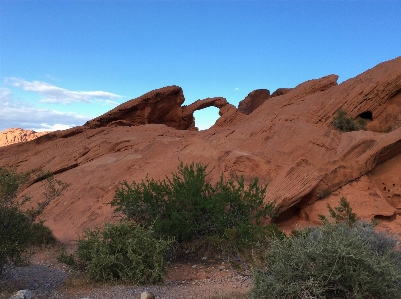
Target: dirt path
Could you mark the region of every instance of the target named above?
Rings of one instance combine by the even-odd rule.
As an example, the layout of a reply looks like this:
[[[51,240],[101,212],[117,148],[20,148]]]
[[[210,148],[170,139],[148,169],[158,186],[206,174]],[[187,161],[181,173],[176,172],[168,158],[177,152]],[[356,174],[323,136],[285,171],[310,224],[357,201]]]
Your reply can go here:
[[[127,299],[140,298],[140,294],[144,291],[152,291],[159,299],[178,299],[183,298],[187,299],[226,298],[243,298],[252,286],[250,278],[232,270],[225,262],[218,263],[186,264],[172,264],[169,270],[164,284],[157,286],[143,286],[98,284],[89,283],[80,275],[65,265],[56,261],[56,250],[43,250],[34,254],[31,258],[30,265],[23,267],[16,267],[12,269],[8,269],[0,280],[0,299],[7,299],[16,291],[22,289],[30,289],[33,293],[35,299],[59,298],[74,299]]]

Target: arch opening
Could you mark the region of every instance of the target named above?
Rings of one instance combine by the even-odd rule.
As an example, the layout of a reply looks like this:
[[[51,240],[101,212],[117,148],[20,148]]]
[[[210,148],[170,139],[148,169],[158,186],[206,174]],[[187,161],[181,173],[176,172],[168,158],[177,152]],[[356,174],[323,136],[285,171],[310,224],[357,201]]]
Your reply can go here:
[[[367,120],[373,121],[373,116],[371,111],[366,111],[364,112],[363,112],[360,114],[359,115],[360,118]]]
[[[215,123],[220,116],[219,113],[219,109],[213,106],[209,106],[211,107],[203,108],[204,109],[194,111],[193,115],[195,120],[195,125],[199,130],[199,131],[208,129],[215,124]]]

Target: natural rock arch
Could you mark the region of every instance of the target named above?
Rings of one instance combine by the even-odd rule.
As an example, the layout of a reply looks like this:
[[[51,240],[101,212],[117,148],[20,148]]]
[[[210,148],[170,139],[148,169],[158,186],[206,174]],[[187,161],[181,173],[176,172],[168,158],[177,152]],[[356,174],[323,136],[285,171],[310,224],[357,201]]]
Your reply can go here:
[[[193,113],[198,110],[213,106],[219,109],[220,118],[225,116],[228,111],[237,112],[235,106],[229,104],[225,98],[221,97],[207,98],[202,100],[198,100],[187,106],[182,106],[185,99],[181,87],[175,86],[168,86],[147,93],[135,99],[126,102],[118,106],[112,110],[96,118],[85,123],[85,126],[92,128],[111,126],[134,126],[148,124],[164,124],[170,127],[181,130],[196,130]]]
[[[195,126],[199,131],[204,130],[206,130],[213,126],[216,122],[219,117],[220,119],[219,113],[219,109],[213,106],[211,106],[206,108],[194,111],[193,115],[194,117]]]

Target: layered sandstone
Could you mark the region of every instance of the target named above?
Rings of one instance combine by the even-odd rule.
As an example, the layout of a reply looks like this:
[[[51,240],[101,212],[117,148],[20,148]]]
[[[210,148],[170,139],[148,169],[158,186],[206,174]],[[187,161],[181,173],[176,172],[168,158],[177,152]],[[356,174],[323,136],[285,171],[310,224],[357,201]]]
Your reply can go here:
[[[374,217],[381,220],[380,226],[401,233],[401,180],[399,174],[401,166],[401,57],[380,64],[356,77],[337,85],[336,74],[308,81],[255,104],[256,108],[249,108],[250,114],[244,113],[221,97],[204,99],[183,107],[184,99],[182,89],[176,86],[161,88],[130,101],[91,121],[80,127],[48,134],[30,142],[12,145],[0,149],[0,165],[16,165],[22,172],[42,167],[55,173],[57,178],[71,184],[62,196],[53,201],[45,210],[43,218],[62,241],[72,241],[84,229],[113,219],[112,210],[108,204],[113,198],[115,190],[123,180],[139,181],[147,177],[162,178],[175,170],[180,161],[185,163],[200,162],[209,165],[212,180],[217,180],[222,173],[227,177],[234,174],[244,175],[247,181],[257,176],[262,183],[269,183],[265,202],[275,201],[280,217],[276,220],[283,229],[291,229],[297,224],[315,224],[319,221],[317,215],[326,213],[326,204],[336,205],[341,196],[346,196],[357,213],[368,219]],[[342,133],[332,126],[333,117],[340,108],[353,117],[364,117],[368,123],[366,131]],[[219,108],[221,116],[210,130],[197,132],[193,112],[211,106]],[[23,193],[32,196],[32,205],[41,200],[43,189],[42,183],[34,181]],[[333,195],[319,201],[317,195],[322,190],[329,190]]]

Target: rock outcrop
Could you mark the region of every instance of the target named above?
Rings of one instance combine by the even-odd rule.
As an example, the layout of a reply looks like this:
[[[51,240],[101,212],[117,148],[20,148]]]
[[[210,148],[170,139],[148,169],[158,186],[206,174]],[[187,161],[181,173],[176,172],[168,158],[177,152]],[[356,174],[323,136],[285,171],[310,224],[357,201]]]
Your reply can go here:
[[[292,88],[279,88],[271,94],[271,97],[275,97],[278,96],[283,95],[289,92]]]
[[[122,104],[110,111],[96,118],[85,123],[84,127],[92,128],[123,126],[135,126],[149,124],[163,124],[179,130],[196,130],[193,114],[196,110],[203,109],[212,106],[216,107],[220,109],[220,116],[224,115],[227,109],[223,109],[227,106],[235,107],[229,104],[223,97],[209,98],[202,100],[198,100],[188,106],[181,106],[184,102],[184,97],[182,89],[177,86],[169,86],[155,90]]]
[[[266,89],[257,89],[259,90],[255,90],[248,94],[248,95],[245,99],[240,102],[238,107],[238,111],[247,115],[249,115],[250,114],[266,101],[270,98],[270,91]]]
[[[85,123],[86,126],[92,129],[107,126],[116,126],[120,125],[127,126],[132,126],[150,124],[163,124],[178,129],[187,129],[192,124],[193,120],[191,119],[182,118],[182,110],[181,106],[184,102],[184,97],[182,89],[177,86],[169,86],[149,92],[135,99],[129,101],[118,106],[112,110],[96,118]]]
[[[19,128],[11,128],[0,132],[0,147],[10,145],[16,143],[24,142],[32,140],[44,135],[48,133],[49,132],[41,132],[39,133],[32,130],[26,130]]]
[[[325,214],[327,202],[335,206],[341,196],[346,196],[356,212],[364,217],[379,219],[381,228],[401,233],[401,180],[399,174],[401,167],[401,57],[380,64],[356,77],[337,85],[336,74],[308,81],[268,99],[248,114],[241,112],[221,97],[201,100],[187,106],[182,106],[184,99],[182,89],[175,86],[159,89],[122,105],[80,127],[48,134],[30,142],[22,143],[0,148],[0,165],[16,165],[21,172],[42,167],[55,173],[57,178],[71,185],[63,195],[52,202],[44,211],[43,218],[61,241],[68,242],[75,239],[82,230],[114,219],[110,203],[116,189],[123,180],[140,181],[148,176],[155,179],[162,178],[174,171],[179,163],[201,162],[209,165],[211,180],[218,180],[221,174],[229,176],[235,173],[245,176],[247,182],[257,176],[262,183],[269,183],[265,202],[275,201],[280,215],[276,221],[282,229],[292,229],[297,224],[317,224],[317,214]],[[333,117],[340,108],[354,118],[363,117],[368,123],[366,131],[342,133],[332,126]],[[208,130],[196,132],[193,112],[210,106],[218,107],[220,116],[215,125]],[[31,195],[33,205],[42,200],[43,185],[38,181],[33,183],[22,193]],[[322,191],[332,192],[329,197],[319,200],[317,196]]]

